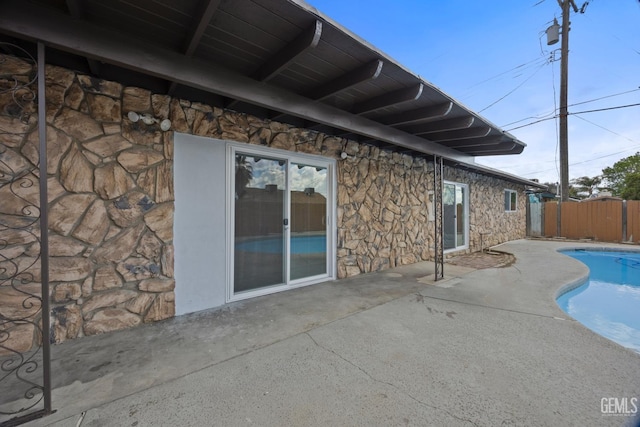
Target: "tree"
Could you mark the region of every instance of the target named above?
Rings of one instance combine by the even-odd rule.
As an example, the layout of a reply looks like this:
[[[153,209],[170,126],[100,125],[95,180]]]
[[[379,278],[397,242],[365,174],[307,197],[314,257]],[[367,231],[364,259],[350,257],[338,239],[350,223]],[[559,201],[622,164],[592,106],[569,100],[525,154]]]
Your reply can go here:
[[[624,180],[624,187],[621,193],[620,192],[621,197],[627,200],[640,200],[640,171],[635,173],[631,173],[627,175]]]
[[[603,168],[603,179],[614,195],[623,197],[623,192],[625,191],[626,185],[631,185],[633,188],[634,178],[627,179],[627,175],[640,174],[640,151],[635,154],[617,161],[612,167]]]
[[[575,188],[577,195],[586,193],[587,197],[592,197],[595,190],[599,190],[599,186],[602,181],[602,176],[589,177],[587,176],[581,176],[583,177],[576,178],[571,181],[571,183]]]
[[[253,170],[252,165],[245,155],[236,155],[235,186],[236,198],[242,198],[246,192],[246,189],[253,177]]]

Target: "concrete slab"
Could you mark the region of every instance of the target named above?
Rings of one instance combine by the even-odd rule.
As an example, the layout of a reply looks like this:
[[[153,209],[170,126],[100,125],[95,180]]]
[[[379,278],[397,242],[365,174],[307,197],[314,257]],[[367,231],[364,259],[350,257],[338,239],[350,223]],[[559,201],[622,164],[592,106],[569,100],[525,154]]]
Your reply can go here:
[[[601,398],[640,398],[640,355],[596,335],[569,317],[554,304],[558,288],[584,279],[589,271],[580,263],[554,251],[561,246],[595,246],[586,244],[516,241],[499,247],[516,256],[516,263],[506,268],[477,270],[445,266],[446,280],[429,285],[428,273],[433,271],[432,263],[423,263],[234,304],[224,309],[176,319],[123,332],[73,341],[54,347],[54,405],[59,412],[29,425],[81,426],[206,425],[514,425],[619,425],[636,421],[628,417],[604,416],[601,412]]]

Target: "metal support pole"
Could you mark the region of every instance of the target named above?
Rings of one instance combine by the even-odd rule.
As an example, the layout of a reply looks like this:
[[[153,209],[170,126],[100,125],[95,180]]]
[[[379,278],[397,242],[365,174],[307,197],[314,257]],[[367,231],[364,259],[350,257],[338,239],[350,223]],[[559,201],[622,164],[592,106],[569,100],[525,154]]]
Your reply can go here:
[[[434,219],[434,251],[435,273],[435,282],[443,278],[444,278],[444,261],[443,214],[443,204],[442,200],[443,196],[443,159],[436,156],[434,156],[434,195],[433,199]]]
[[[48,198],[47,175],[46,116],[46,109],[45,94],[46,90],[45,59],[45,45],[41,42],[37,42],[38,105],[39,165],[40,219],[41,279],[41,293],[42,339],[43,359],[42,363],[43,371],[43,392],[44,414],[50,414],[52,410],[51,398],[50,345],[50,315],[49,292],[49,257],[48,234]]]

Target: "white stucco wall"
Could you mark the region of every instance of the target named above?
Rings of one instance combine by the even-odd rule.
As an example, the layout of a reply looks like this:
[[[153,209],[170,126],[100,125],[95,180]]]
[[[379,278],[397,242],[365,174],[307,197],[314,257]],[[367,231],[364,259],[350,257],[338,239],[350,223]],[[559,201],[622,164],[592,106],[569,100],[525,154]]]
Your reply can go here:
[[[225,146],[223,142],[206,138],[176,133],[174,137],[174,183],[176,195],[174,221],[175,271],[176,283],[181,284],[175,288],[176,308],[176,315],[185,314],[225,304],[226,286],[225,235],[226,230],[225,187],[226,175]]]

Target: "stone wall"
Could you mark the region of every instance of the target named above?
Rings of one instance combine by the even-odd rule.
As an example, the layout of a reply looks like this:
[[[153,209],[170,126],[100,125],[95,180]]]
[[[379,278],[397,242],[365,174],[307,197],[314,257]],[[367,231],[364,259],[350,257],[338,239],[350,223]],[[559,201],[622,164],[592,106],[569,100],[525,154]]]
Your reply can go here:
[[[337,158],[338,277],[342,278],[433,258],[433,223],[428,221],[427,193],[433,188],[432,163],[404,154],[393,153],[356,142],[171,97],[49,66],[46,70],[50,253],[51,273],[52,329],[54,342],[125,328],[174,316],[173,240],[173,131]],[[9,222],[35,216],[25,211],[25,205],[38,206],[37,174],[38,150],[37,115],[31,90],[35,92],[34,67],[22,60],[0,55],[0,165],[2,169],[0,219]],[[492,231],[486,238],[491,245],[525,236],[524,197],[520,197],[518,213],[504,213],[503,190],[518,187],[479,174],[447,168],[446,179],[470,184],[470,250],[479,250],[479,232]],[[38,287],[39,273],[37,223],[18,231],[4,230],[6,243],[0,249],[3,258],[34,276],[22,286]],[[127,117],[129,110],[172,120],[171,132],[162,132],[157,124],[132,123]],[[9,313],[7,301],[16,301],[16,290],[0,275],[0,314]],[[25,87],[17,91],[28,96],[15,97],[17,83]],[[339,159],[343,151],[350,155],[346,160]]]

